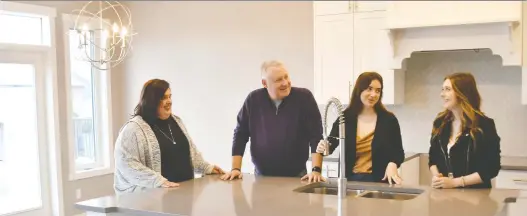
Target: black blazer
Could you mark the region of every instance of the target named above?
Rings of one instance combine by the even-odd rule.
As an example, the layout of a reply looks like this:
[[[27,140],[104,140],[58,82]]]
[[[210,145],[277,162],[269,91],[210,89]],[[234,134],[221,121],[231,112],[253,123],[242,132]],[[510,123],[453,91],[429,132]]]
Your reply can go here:
[[[471,137],[468,129],[464,129],[456,144],[450,149],[450,160],[448,160],[449,153],[447,147],[451,133],[451,126],[450,122],[445,124],[443,131],[437,136],[431,135],[429,153],[429,166],[436,165],[439,171],[443,176],[447,177],[450,169],[454,177],[467,176],[477,171],[484,183],[468,186],[470,188],[491,188],[491,179],[497,176],[501,168],[500,143],[500,138],[496,130],[494,120],[485,116],[478,116],[478,122],[481,132],[475,133],[475,140]],[[434,126],[438,127],[445,119],[434,120]]]
[[[389,162],[394,162],[399,167],[404,161],[404,153],[399,123],[394,114],[381,112],[383,113],[377,113],[377,120],[372,143],[372,174],[376,182],[383,182],[382,179],[384,177],[386,168]],[[346,179],[351,177],[356,160],[356,147],[357,125],[357,117],[345,112],[345,124],[346,172]],[[332,137],[339,137],[339,123],[338,118],[334,123],[328,139],[330,143],[330,154],[339,146],[339,140]]]

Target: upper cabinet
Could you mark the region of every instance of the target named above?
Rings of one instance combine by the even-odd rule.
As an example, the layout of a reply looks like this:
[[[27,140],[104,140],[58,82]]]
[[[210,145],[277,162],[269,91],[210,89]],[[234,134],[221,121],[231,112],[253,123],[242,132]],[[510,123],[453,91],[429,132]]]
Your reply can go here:
[[[502,22],[520,21],[522,18],[522,1],[389,1],[386,5],[388,28],[393,29],[403,28],[424,27],[453,25],[474,24]]]
[[[391,44],[391,37],[390,33],[386,28],[386,19],[385,12],[360,13],[355,14],[354,19],[354,76],[354,83],[360,74],[371,71],[379,73],[383,78],[383,103],[388,105],[399,104],[403,103],[404,97],[404,73],[400,70],[394,70],[390,68],[391,59],[393,54],[393,48]]]
[[[341,15],[321,16],[315,17],[314,34],[314,50],[314,83],[315,89],[314,94],[316,99],[319,104],[325,104],[332,96],[338,99],[343,103],[348,103],[350,94],[351,82],[353,78],[353,49],[353,28],[353,14],[339,14]]]
[[[314,15],[316,16],[325,15],[329,15],[344,14],[352,12],[352,1],[314,1],[313,4]]]
[[[314,5],[315,15],[314,32],[315,49],[314,56],[314,91],[316,99],[319,104],[325,104],[332,96],[338,99],[343,103],[348,104],[354,83],[360,74],[366,71],[375,71],[382,75],[384,80],[383,104],[400,104],[405,96],[398,92],[405,89],[399,84],[404,81],[404,74],[390,70],[389,64],[393,53],[389,32],[386,28],[385,2],[379,1],[315,1]]]
[[[383,11],[385,11],[387,6],[387,1],[353,1],[353,6],[354,10],[353,11],[358,13],[363,12]]]
[[[365,12],[381,11],[385,11],[387,6],[387,1],[314,1],[313,3],[315,16],[326,15],[331,15],[351,13],[356,12],[356,13]]]

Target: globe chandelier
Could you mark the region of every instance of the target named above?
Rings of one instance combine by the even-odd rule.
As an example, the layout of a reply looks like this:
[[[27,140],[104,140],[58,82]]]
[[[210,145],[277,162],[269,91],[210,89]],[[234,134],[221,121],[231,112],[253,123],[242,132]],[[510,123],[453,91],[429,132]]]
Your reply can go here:
[[[89,1],[79,10],[74,11],[77,16],[75,19],[74,30],[78,36],[79,60],[89,62],[94,67],[100,70],[107,70],[120,64],[132,50],[133,35],[137,34],[133,32],[132,18],[130,9],[117,1]],[[107,17],[112,17],[114,21],[110,21]],[[97,8],[96,10],[90,11],[91,8]]]

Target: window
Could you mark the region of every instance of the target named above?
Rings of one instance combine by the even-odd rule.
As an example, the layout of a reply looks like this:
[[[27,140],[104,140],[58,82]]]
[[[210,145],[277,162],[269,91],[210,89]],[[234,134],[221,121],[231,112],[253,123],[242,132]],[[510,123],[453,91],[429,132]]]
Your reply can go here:
[[[55,25],[56,9],[49,7],[0,0],[0,102],[0,152],[2,159],[0,163],[0,206],[0,215],[52,215],[52,209],[63,210],[63,189],[61,169],[61,141],[58,136],[59,132],[58,92],[56,65],[55,34]]]
[[[2,103],[0,108],[0,148],[1,154],[5,154],[2,161],[0,161],[0,202],[0,215],[30,209],[42,207],[42,203],[40,178],[44,177],[41,172],[39,166],[39,146],[38,117],[37,112],[38,108],[36,88],[37,90],[35,68],[32,64],[5,63],[0,58],[0,98],[8,103]],[[22,192],[15,188],[20,184],[29,186]],[[9,173],[9,175],[4,175],[4,173]]]
[[[83,52],[87,52],[88,55],[93,56],[92,49],[84,50],[79,48],[75,42],[78,41],[79,35],[75,30],[69,30],[70,52],[70,85],[71,99],[73,128],[73,132],[75,147],[75,163],[78,169],[92,169],[101,166],[100,161],[100,155],[97,151],[98,149],[95,145],[95,136],[94,111],[93,76],[96,71],[94,71],[89,63],[80,60],[81,56],[77,56]],[[89,35],[94,34],[90,30]]]
[[[54,18],[56,15],[56,10],[52,8],[29,4],[2,1],[0,0],[0,43],[8,44],[29,45],[44,45],[50,47],[52,40],[52,34],[51,30],[54,25]]]
[[[42,18],[33,16],[22,15],[18,15],[7,13],[2,12],[0,15],[0,29],[5,30],[9,30],[9,34],[0,34],[0,42],[5,43],[28,44],[43,44]]]
[[[64,15],[64,25],[67,39],[65,40],[67,57],[66,72],[67,85],[66,94],[68,98],[68,108],[70,151],[70,164],[74,164],[70,170],[70,179],[80,179],[113,172],[113,161],[111,160],[113,144],[113,140],[110,129],[111,121],[110,115],[111,111],[110,102],[110,87],[109,70],[99,70],[88,62],[83,60],[88,56],[94,58],[102,53],[97,53],[98,48],[90,47],[80,46],[80,34],[86,34],[88,40],[95,40],[100,39],[100,32],[91,30],[89,23],[86,27],[86,30],[80,33],[76,30],[73,30],[75,17]]]

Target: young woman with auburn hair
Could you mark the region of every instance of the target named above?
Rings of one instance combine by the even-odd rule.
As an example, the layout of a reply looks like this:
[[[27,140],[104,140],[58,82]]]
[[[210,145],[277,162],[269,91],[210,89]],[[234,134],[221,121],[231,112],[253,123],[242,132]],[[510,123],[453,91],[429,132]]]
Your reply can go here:
[[[474,188],[491,188],[491,179],[496,177],[501,168],[500,159],[500,138],[496,130],[494,120],[486,116],[481,110],[481,97],[478,91],[475,79],[471,73],[455,73],[445,77],[442,88],[441,96],[445,110],[439,113],[433,123],[429,152],[429,167],[432,174],[432,188],[457,188],[461,187]]]

